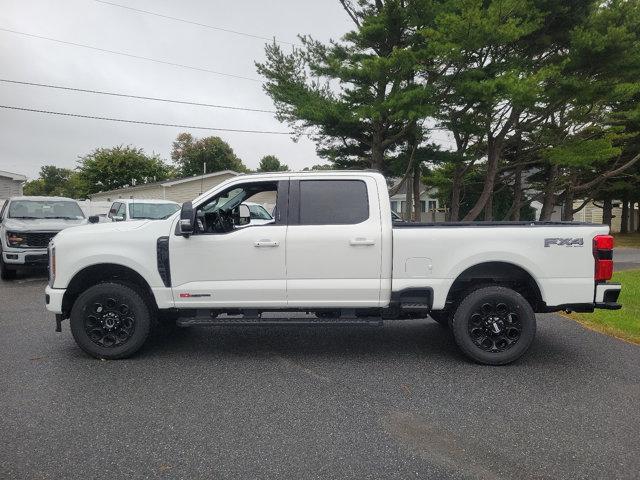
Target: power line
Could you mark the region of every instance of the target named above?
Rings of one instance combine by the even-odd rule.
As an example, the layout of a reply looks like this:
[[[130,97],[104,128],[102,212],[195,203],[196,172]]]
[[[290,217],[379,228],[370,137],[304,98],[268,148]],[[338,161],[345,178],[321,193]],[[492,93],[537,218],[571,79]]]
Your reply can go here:
[[[111,96],[147,100],[189,105],[226,109],[256,112],[267,113],[277,113],[271,110],[240,107],[213,104],[187,101],[145,96],[125,94],[121,93],[77,88],[55,85],[31,82],[20,81],[0,78],[0,82],[30,86],[43,87],[68,91],[88,93]]]
[[[248,33],[214,26],[181,18],[141,9],[136,8],[104,0],[93,0],[95,2],[120,8],[125,9],[139,13],[145,14],[176,21],[188,24],[233,34],[257,39],[262,40],[270,41],[274,40],[280,43],[291,45],[294,45],[294,43],[276,39]]]
[[[62,44],[69,45],[116,55],[143,60],[166,65],[204,72],[233,78],[247,80],[255,82],[260,82],[259,79],[247,77],[239,75],[226,73],[200,67],[166,61],[119,51],[111,50],[83,44],[53,38],[4,28],[0,27],[0,31],[2,31],[18,35],[45,40]]]
[[[197,130],[221,131],[226,132],[265,134],[290,135],[291,132],[254,130],[236,129],[211,127],[197,126],[178,124],[154,122],[143,121],[123,119],[111,117],[95,116],[70,113],[44,110],[4,105],[0,105],[0,108],[11,110],[21,111],[61,116],[117,122],[144,125],[172,127]]]

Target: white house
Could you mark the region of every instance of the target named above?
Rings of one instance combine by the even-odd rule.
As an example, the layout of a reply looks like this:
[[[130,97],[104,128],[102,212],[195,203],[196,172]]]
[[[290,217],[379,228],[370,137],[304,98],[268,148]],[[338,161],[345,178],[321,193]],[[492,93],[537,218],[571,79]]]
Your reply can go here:
[[[26,180],[26,176],[0,170],[0,202],[10,197],[23,195],[23,185]]]
[[[443,209],[441,212],[439,200],[437,198],[437,191],[434,187],[430,189],[421,183],[420,188],[420,217],[419,221],[424,222],[445,221],[445,213]],[[407,181],[396,194],[390,197],[391,205],[392,210],[402,216],[407,209],[406,198],[406,194],[407,188],[412,188],[411,182]],[[401,178],[390,178],[391,188],[397,185]]]

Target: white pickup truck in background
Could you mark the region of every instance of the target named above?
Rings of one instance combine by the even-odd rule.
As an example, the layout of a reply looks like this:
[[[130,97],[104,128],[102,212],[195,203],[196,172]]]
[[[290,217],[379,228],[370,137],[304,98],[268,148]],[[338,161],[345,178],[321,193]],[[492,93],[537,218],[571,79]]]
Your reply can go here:
[[[372,172],[330,172],[262,174],[239,176],[218,185],[165,220],[100,224],[65,230],[50,243],[50,281],[46,291],[47,308],[56,314],[58,331],[62,319],[70,318],[71,331],[80,348],[98,358],[124,358],[136,352],[144,343],[153,325],[169,319],[181,325],[276,322],[261,316],[265,312],[282,312],[280,321],[287,322],[288,312],[312,312],[317,323],[371,322],[431,317],[452,331],[458,346],[474,361],[489,364],[505,364],[516,360],[529,348],[536,331],[535,312],[591,311],[595,308],[617,309],[620,284],[611,284],[613,240],[607,226],[562,222],[393,223],[386,181],[382,175]],[[266,194],[275,196],[274,221],[260,225],[251,225],[248,207],[242,203]]]

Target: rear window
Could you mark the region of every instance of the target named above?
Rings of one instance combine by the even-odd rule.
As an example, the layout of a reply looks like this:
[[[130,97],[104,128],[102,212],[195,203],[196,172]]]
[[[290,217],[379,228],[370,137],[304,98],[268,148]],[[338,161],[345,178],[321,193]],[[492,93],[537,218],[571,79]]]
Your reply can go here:
[[[365,221],[369,216],[369,209],[366,183],[360,180],[305,180],[300,182],[300,225],[319,225],[356,224]]]

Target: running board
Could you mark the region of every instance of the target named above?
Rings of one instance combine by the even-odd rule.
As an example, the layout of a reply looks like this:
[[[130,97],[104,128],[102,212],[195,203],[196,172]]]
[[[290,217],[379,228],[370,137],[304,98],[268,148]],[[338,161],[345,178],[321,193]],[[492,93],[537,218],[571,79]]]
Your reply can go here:
[[[271,318],[249,317],[225,317],[221,318],[199,317],[178,318],[176,324],[181,327],[204,326],[229,326],[233,327],[256,326],[263,326],[267,327],[280,326],[308,326],[312,327],[317,326],[383,326],[383,320],[379,317],[345,318],[333,318],[329,319],[321,318]]]

